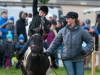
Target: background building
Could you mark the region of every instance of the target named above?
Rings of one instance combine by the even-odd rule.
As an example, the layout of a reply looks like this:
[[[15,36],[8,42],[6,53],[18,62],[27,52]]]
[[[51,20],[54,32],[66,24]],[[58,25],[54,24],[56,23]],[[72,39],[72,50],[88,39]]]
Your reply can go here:
[[[66,15],[67,12],[69,12],[69,11],[74,11],[76,12],[79,13],[79,18],[82,21],[86,20],[87,18],[90,19],[94,23],[96,22],[96,15],[97,15],[96,13],[91,13],[91,14],[85,14],[83,12],[85,9],[89,9],[89,8],[97,8],[97,7],[100,7],[100,0],[50,0],[49,3],[46,5],[55,6],[56,5],[56,6],[60,6],[62,8],[63,15]],[[27,6],[30,6],[31,7],[32,6],[32,2],[33,0],[0,0],[0,1],[2,1],[2,2],[0,2],[0,6],[4,5],[3,6],[8,6],[6,5],[7,4],[7,2],[11,5],[12,4],[12,5],[16,5],[17,6],[19,4],[21,6],[22,5],[23,7],[26,6],[27,7]],[[10,3],[8,1],[10,1],[10,2],[15,2],[15,3],[13,3],[14,4]],[[7,1],[6,3],[2,3],[2,2]],[[17,2],[19,2],[18,4]],[[25,2],[23,3],[23,2]],[[17,4],[17,5],[16,4]],[[91,18],[92,17],[92,18]]]

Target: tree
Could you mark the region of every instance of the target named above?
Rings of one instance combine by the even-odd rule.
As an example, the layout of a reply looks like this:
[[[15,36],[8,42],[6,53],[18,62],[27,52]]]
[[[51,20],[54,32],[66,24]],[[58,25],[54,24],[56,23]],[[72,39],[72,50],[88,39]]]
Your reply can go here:
[[[44,4],[47,4],[49,0],[37,0]]]

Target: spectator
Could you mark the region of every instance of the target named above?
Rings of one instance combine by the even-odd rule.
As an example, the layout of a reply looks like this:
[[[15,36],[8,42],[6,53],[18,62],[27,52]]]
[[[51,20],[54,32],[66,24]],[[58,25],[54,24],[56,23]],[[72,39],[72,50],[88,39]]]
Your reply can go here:
[[[68,23],[64,28],[60,30],[55,38],[47,50],[43,55],[43,58],[45,58],[53,54],[55,51],[61,44],[63,42],[64,45],[63,48],[61,55],[61,57],[62,61],[67,73],[67,75],[84,75],[84,55],[88,54],[89,52],[90,54],[91,48],[92,50],[94,44],[93,39],[90,34],[80,27],[79,21],[78,18],[78,14],[75,12],[68,12],[66,16],[65,15],[66,20]],[[84,47],[86,48],[82,48],[82,43],[83,41],[87,43],[88,44]]]
[[[32,14],[30,12],[28,15],[28,24],[29,26],[32,22]]]
[[[2,68],[3,64],[3,60],[4,48],[4,43],[5,41],[3,36],[2,35],[2,31],[0,29],[0,68]]]
[[[82,26],[82,28],[86,28],[86,27],[90,28],[91,22],[88,18],[87,20],[86,18],[85,25]]]
[[[56,27],[56,23],[57,25],[56,21],[53,20],[51,23],[50,32],[48,34],[47,41],[49,45],[50,45],[57,34]],[[58,50],[56,50],[54,54],[55,55],[55,59],[57,67],[59,67],[58,64],[59,66],[58,54]]]
[[[9,32],[6,37],[6,42],[4,48],[4,52],[5,62],[4,67],[5,69],[9,69],[9,66],[12,58],[14,54],[14,48],[13,41],[13,37],[11,33]]]
[[[89,32],[92,36],[96,35],[100,34],[99,33],[94,24],[92,23],[91,25],[91,21],[88,19],[85,21],[85,25],[81,27],[84,28],[89,28]]]
[[[24,37],[21,33],[18,38],[18,42],[15,47],[16,51],[16,55],[18,55],[19,51],[20,51],[24,44]]]
[[[83,20],[80,24],[80,26],[85,26],[85,22]]]
[[[87,27],[89,34],[93,37],[99,36],[97,35],[99,34],[98,31],[93,23],[91,25],[91,21],[88,19],[86,19],[85,24],[86,25],[82,26],[85,30]],[[85,62],[84,69],[87,70],[91,70],[91,54],[86,57],[85,58]],[[97,44],[97,42],[94,43]],[[96,46],[96,48],[97,48],[97,47]]]
[[[84,70],[91,70],[91,69],[89,65],[90,64],[91,66],[91,54],[88,56],[84,57]],[[83,40],[82,47],[83,48],[85,48],[86,44],[87,45]],[[87,27],[83,28],[88,32],[89,32],[89,28]]]
[[[19,13],[19,17],[20,17],[16,22],[16,26],[17,36],[20,36],[18,35],[23,34],[25,39],[24,41],[26,42],[27,40],[26,27],[26,21],[27,13],[22,11]]]
[[[53,20],[53,14],[49,13],[47,16],[47,17],[50,22],[50,24]]]
[[[18,56],[19,51],[20,51],[25,43],[24,42],[24,37],[21,33],[20,36],[18,38],[18,42],[15,46],[16,52],[16,56]],[[19,67],[19,66],[15,66],[17,70]],[[17,61],[17,63],[18,63],[18,62]]]
[[[56,21],[57,19],[57,17],[54,13],[53,15],[53,20]]]
[[[97,29],[100,35],[100,23],[95,24],[97,25]]]
[[[99,35],[99,33],[97,29],[94,24],[93,22],[90,27],[89,34],[90,32],[91,36],[94,36],[92,37],[97,36]]]
[[[29,25],[32,24],[32,14],[30,12],[28,15],[28,19],[27,17],[28,21],[28,25],[26,27],[27,38],[29,39],[28,33],[29,29],[28,31],[29,27]]]
[[[58,34],[59,30],[60,30],[65,26],[63,26],[61,21],[59,20],[57,21],[56,30]]]
[[[62,21],[58,20],[57,23],[56,28],[57,34],[64,26],[63,24],[62,26]],[[63,43],[59,46],[58,50],[61,50],[58,52],[61,52],[63,47]]]
[[[7,16],[8,18],[7,13],[6,11],[2,11],[0,19],[0,26],[6,22],[7,22],[8,19]]]
[[[10,16],[10,17],[6,26],[4,27],[9,31],[13,30],[14,32],[14,16]]]
[[[8,34],[9,30],[12,34],[13,36],[14,34],[14,17],[12,15],[7,22],[2,25],[1,26],[1,30],[3,31],[4,35]]]
[[[55,27],[56,29],[56,23],[57,25],[56,21],[52,21],[50,29],[50,32],[48,34],[47,41],[49,45],[50,45],[53,40],[57,34]]]
[[[67,24],[67,23],[66,19],[60,20],[62,21],[62,25],[64,28]]]
[[[55,36],[57,35],[56,26],[57,25],[56,21],[52,21],[51,24],[51,25],[50,29],[54,32]]]

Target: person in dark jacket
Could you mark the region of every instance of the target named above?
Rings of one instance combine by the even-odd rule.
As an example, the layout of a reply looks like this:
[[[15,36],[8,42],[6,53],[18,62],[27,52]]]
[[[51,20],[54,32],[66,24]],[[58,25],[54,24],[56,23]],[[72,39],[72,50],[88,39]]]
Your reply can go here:
[[[94,42],[92,36],[86,31],[81,27],[79,26],[78,13],[74,12],[68,12],[66,16],[65,15],[66,20],[68,23],[67,25],[58,32],[58,34],[53,41],[49,47],[46,52],[43,53],[43,58],[49,57],[48,56],[53,54],[61,44],[63,41],[63,49],[61,53],[61,57],[62,61],[67,73],[67,75],[84,75],[84,55],[86,55],[90,53],[94,45]],[[83,41],[86,42],[87,45],[83,48],[82,49],[82,45]]]
[[[10,16],[10,17],[7,22],[6,22],[2,25],[0,27],[1,31],[2,29],[3,35],[5,38],[7,33],[8,34],[9,30],[12,34],[13,36],[14,34],[14,16]]]
[[[32,32],[31,33],[32,29],[39,27],[44,28],[43,30],[47,33],[49,32],[49,21],[44,17],[48,14],[48,10],[49,11],[47,6],[41,6],[38,13],[37,8],[38,0],[33,0],[33,16],[32,23],[29,27],[29,36],[31,36]],[[41,27],[41,25],[42,25],[42,26]]]
[[[14,48],[13,39],[13,35],[10,33],[9,32],[6,36],[6,42],[4,46],[4,52],[5,62],[4,67],[5,69],[9,69],[9,66],[12,58],[14,54]]]
[[[18,35],[23,34],[25,39],[25,42],[27,42],[27,38],[26,29],[26,21],[27,13],[22,11],[19,13],[19,18],[16,22],[16,28],[17,36],[20,36]]]
[[[24,37],[21,33],[20,36],[18,38],[18,42],[15,46],[16,52],[16,56],[18,56],[19,51],[20,51],[25,43],[24,42]],[[19,67],[16,67],[17,70]],[[17,64],[19,62],[15,63]],[[15,66],[16,66],[16,65],[15,65]]]
[[[8,18],[8,17],[7,13],[8,15],[7,11],[2,11],[1,13],[0,22],[0,26],[6,22],[7,22]]]
[[[2,68],[3,64],[3,60],[4,48],[4,43],[5,41],[3,36],[2,35],[2,31],[0,29],[0,68]]]
[[[62,25],[62,21],[58,20],[57,22],[56,29],[57,33],[65,26]]]
[[[18,38],[18,42],[15,46],[16,51],[16,55],[18,55],[19,52],[22,48],[25,43],[24,42],[24,37],[21,33],[20,36]]]

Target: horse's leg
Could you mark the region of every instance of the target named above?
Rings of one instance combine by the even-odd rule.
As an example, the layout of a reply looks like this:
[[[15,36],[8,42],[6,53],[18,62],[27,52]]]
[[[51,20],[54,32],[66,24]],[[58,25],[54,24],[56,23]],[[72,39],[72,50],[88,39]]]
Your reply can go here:
[[[20,64],[20,67],[23,74],[21,75],[27,75],[27,73],[26,73],[24,65]]]
[[[27,69],[27,75],[35,75],[32,73],[33,72]]]

